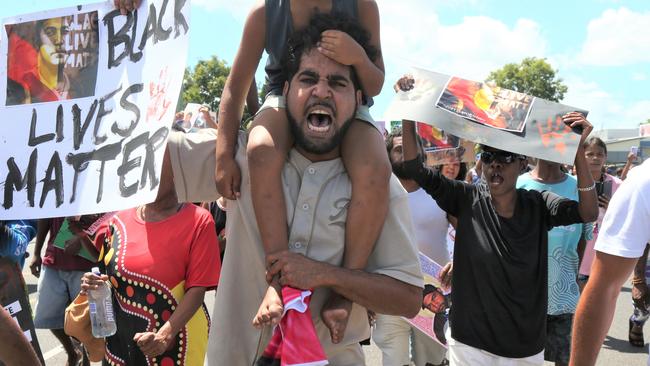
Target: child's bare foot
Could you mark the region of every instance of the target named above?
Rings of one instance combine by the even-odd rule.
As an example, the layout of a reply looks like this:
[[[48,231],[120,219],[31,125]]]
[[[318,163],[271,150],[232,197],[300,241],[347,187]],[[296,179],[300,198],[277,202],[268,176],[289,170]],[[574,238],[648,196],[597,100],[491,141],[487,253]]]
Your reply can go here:
[[[332,293],[322,309],[321,314],[323,321],[330,331],[332,343],[337,344],[343,339],[352,307],[352,302],[346,298],[336,293]]]
[[[253,320],[253,326],[259,329],[268,325],[275,325],[279,323],[282,317],[283,311],[283,303],[281,295],[281,287],[275,280],[275,283],[270,284],[260,306],[256,315]]]

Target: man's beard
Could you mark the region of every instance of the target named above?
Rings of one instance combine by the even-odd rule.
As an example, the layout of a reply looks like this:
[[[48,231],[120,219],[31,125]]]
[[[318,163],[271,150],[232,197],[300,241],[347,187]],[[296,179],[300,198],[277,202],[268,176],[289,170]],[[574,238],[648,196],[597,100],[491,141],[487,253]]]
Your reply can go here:
[[[299,123],[291,114],[288,107],[289,105],[288,101],[287,101],[285,110],[291,131],[295,140],[295,144],[307,152],[314,154],[323,154],[331,152],[334,149],[339,146],[344,136],[349,128],[355,117],[357,108],[357,104],[355,99],[355,108],[349,119],[348,119],[342,124],[341,129],[337,128],[336,123],[332,120],[331,128],[333,128],[335,132],[333,136],[328,141],[318,144],[306,137]],[[304,123],[309,123],[303,120]]]
[[[402,179],[409,179],[408,175],[406,173],[403,164],[403,162],[395,162],[391,161],[392,172],[399,178]]]

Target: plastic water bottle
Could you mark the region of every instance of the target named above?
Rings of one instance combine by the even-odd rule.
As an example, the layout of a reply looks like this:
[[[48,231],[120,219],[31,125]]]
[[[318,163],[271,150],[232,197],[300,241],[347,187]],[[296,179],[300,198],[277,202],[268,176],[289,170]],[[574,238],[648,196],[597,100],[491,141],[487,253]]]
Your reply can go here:
[[[107,282],[102,285],[97,288],[98,289],[88,291],[88,299],[90,316],[92,328],[92,333],[95,338],[102,338],[111,336],[115,334],[117,329],[114,315],[112,299],[111,289]],[[91,271],[96,275],[100,275],[99,267],[94,267]]]

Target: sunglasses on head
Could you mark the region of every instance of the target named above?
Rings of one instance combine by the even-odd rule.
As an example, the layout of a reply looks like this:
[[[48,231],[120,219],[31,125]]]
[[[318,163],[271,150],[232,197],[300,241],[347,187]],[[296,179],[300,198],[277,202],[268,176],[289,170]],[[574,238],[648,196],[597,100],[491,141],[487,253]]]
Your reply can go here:
[[[495,160],[503,164],[509,164],[513,162],[517,159],[523,160],[525,157],[522,155],[504,151],[497,151],[493,152],[489,151],[484,151],[480,154],[480,158],[483,163],[490,164]]]

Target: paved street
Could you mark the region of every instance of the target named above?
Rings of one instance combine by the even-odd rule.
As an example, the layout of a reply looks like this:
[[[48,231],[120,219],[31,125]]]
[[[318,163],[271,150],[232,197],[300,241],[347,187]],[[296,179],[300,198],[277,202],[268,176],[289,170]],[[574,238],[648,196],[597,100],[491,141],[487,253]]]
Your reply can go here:
[[[642,348],[631,347],[627,341],[628,319],[631,311],[630,288],[624,287],[619,297],[614,321],[600,354],[597,366],[624,366],[645,365],[648,357],[648,341],[650,337],[650,330],[646,329],[646,345]],[[47,366],[64,366],[66,362],[65,353],[54,336],[49,331],[37,330],[37,334],[46,362]],[[381,365],[381,355],[377,347],[373,345],[365,348],[367,365],[374,366]],[[33,307],[36,301],[36,288],[37,280],[26,267],[24,274],[30,293],[30,301]],[[206,294],[207,309],[212,309],[214,302],[214,292],[210,292]],[[33,244],[28,250],[33,253]],[[547,366],[553,363],[546,363]]]

